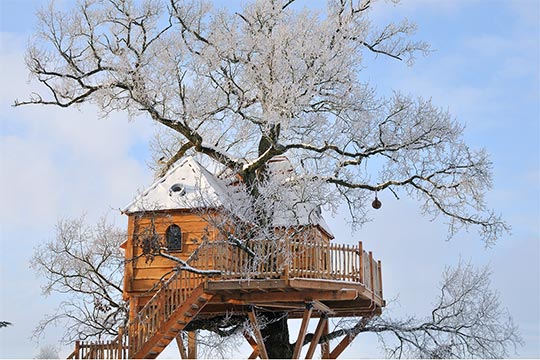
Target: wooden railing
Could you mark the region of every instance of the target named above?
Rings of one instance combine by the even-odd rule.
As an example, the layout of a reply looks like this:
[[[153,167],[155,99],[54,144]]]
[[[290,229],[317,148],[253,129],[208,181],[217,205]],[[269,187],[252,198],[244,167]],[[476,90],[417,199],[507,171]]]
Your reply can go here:
[[[75,341],[75,350],[66,359],[128,359],[128,349],[127,342],[123,341],[123,331],[120,327],[118,336],[112,340],[106,341]]]
[[[225,241],[204,241],[190,259],[191,265],[199,269],[210,270],[217,270],[222,273],[214,278],[225,279],[303,278],[312,279],[333,280],[358,283],[362,284],[375,296],[382,298],[381,263],[373,258],[372,253],[363,250],[361,241],[356,245],[335,244],[321,241],[313,242],[304,242],[291,240],[273,241],[258,240],[248,245],[253,255],[244,250]]]

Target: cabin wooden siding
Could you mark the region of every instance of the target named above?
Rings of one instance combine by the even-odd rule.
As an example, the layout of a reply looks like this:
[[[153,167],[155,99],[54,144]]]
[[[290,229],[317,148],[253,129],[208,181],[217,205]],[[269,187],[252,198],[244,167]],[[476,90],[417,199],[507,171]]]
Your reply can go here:
[[[126,259],[124,285],[124,299],[136,296],[141,297],[142,303],[153,295],[154,290],[158,288],[158,282],[168,278],[172,269],[178,264],[171,260],[158,256],[148,261],[137,239],[142,235],[150,233],[155,229],[155,233],[164,241],[167,228],[173,224],[179,225],[182,233],[182,247],[180,251],[169,251],[170,254],[186,261],[200,245],[205,237],[212,241],[219,238],[219,231],[206,219],[219,214],[206,211],[206,215],[202,215],[192,210],[167,210],[142,213],[129,214],[128,221],[128,236],[125,248]],[[327,243],[331,240],[327,233],[317,226],[301,226],[290,228],[276,228],[276,237],[291,241],[321,244],[321,242]],[[314,260],[308,261],[314,254],[302,252],[295,254],[295,261],[299,264],[310,264]],[[317,268],[325,268],[330,260],[321,252],[318,256],[321,263]]]
[[[128,237],[125,252],[126,258],[124,288],[124,297],[126,298],[136,295],[144,295],[148,296],[147,291],[152,289],[163,276],[167,279],[167,274],[178,264],[171,260],[159,256],[147,261],[141,246],[137,241],[138,236],[151,232],[153,227],[157,235],[164,241],[167,228],[174,223],[180,227],[182,235],[182,245],[181,250],[168,252],[172,255],[185,260],[197,249],[205,236],[212,240],[216,237],[216,230],[199,215],[189,211],[177,211],[166,211],[141,214],[130,214],[128,221]]]

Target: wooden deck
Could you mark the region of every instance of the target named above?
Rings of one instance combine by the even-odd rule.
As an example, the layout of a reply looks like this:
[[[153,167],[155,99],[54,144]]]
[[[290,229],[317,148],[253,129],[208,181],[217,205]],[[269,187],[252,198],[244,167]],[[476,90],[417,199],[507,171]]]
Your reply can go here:
[[[89,347],[85,344],[77,344],[80,349],[91,349],[91,357],[110,358],[125,358],[125,346],[127,346],[129,357],[155,358],[194,318],[221,315],[232,312],[254,317],[253,306],[272,311],[287,311],[290,318],[306,318],[306,305],[310,304],[309,317],[343,317],[379,314],[384,306],[381,275],[381,262],[374,259],[372,253],[364,251],[361,242],[356,245],[342,245],[325,242],[316,243],[289,241],[276,242],[258,241],[249,245],[252,255],[224,241],[208,241],[202,243],[187,261],[195,269],[218,271],[211,274],[179,270],[163,282],[157,291],[133,317],[126,331],[116,340],[99,346]],[[98,353],[100,348],[112,349],[109,355]],[[80,358],[82,354],[74,352],[72,358]]]

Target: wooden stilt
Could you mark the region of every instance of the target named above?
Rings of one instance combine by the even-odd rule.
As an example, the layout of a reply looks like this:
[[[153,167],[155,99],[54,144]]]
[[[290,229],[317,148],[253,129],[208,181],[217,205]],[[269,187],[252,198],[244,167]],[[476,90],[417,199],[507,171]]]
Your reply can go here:
[[[248,313],[248,314],[253,330],[257,342],[257,346],[261,359],[268,359],[268,357],[265,346],[264,341],[264,340],[260,331],[260,329],[253,307]]]
[[[292,360],[293,359],[298,359],[301,351],[307,330],[308,325],[310,320],[313,308],[313,304],[309,303],[308,303],[304,312],[302,322],[300,328],[298,337],[293,354]]]
[[[196,331],[192,331],[188,332],[188,354],[187,354],[189,359],[197,359],[197,335]]]
[[[328,341],[327,341],[321,344],[321,359],[329,359],[330,357],[330,349],[329,347],[330,345]],[[329,331],[329,323],[330,322],[326,321],[323,328],[323,336],[328,335]]]
[[[325,315],[321,316],[318,323],[313,337],[306,355],[305,359],[312,359],[314,353],[317,345],[326,325],[327,321],[327,316],[324,314]]]
[[[187,355],[185,347],[183,342],[182,335],[180,332],[176,337],[176,342],[179,350],[180,356],[183,359],[188,359],[188,355]]]

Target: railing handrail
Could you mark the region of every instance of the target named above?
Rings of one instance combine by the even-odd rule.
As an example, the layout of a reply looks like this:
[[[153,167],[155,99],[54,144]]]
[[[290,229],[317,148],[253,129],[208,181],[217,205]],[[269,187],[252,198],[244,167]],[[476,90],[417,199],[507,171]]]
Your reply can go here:
[[[252,243],[265,244],[287,245],[282,247],[279,253],[269,254],[263,252],[262,257],[281,256],[281,260],[273,264],[278,267],[269,271],[263,271],[262,274],[274,273],[281,275],[280,271],[287,265],[289,273],[308,273],[310,268],[317,268],[316,262],[321,260],[324,266],[318,268],[319,272],[327,279],[342,280],[348,279],[366,286],[370,290],[372,289],[371,278],[372,273],[377,286],[373,286],[380,293],[379,262],[370,257],[370,253],[362,249],[362,245],[341,244],[319,241],[302,242],[293,240],[286,240],[281,244],[273,240],[258,240]],[[191,256],[189,260],[199,260],[196,267],[202,270],[222,270],[226,272],[220,276],[230,278],[233,273],[239,278],[258,274],[256,270],[250,270],[247,266],[236,269],[229,267],[229,261],[232,256],[249,258],[247,253],[225,240],[204,241],[198,248],[196,256]],[[313,252],[312,255],[326,256],[328,259],[315,258],[298,261],[299,255],[306,254],[314,250],[322,250],[322,252]],[[212,252],[216,248],[222,248],[218,256],[212,256]],[[360,253],[363,255],[361,260]],[[227,259],[226,255],[230,255]]]

